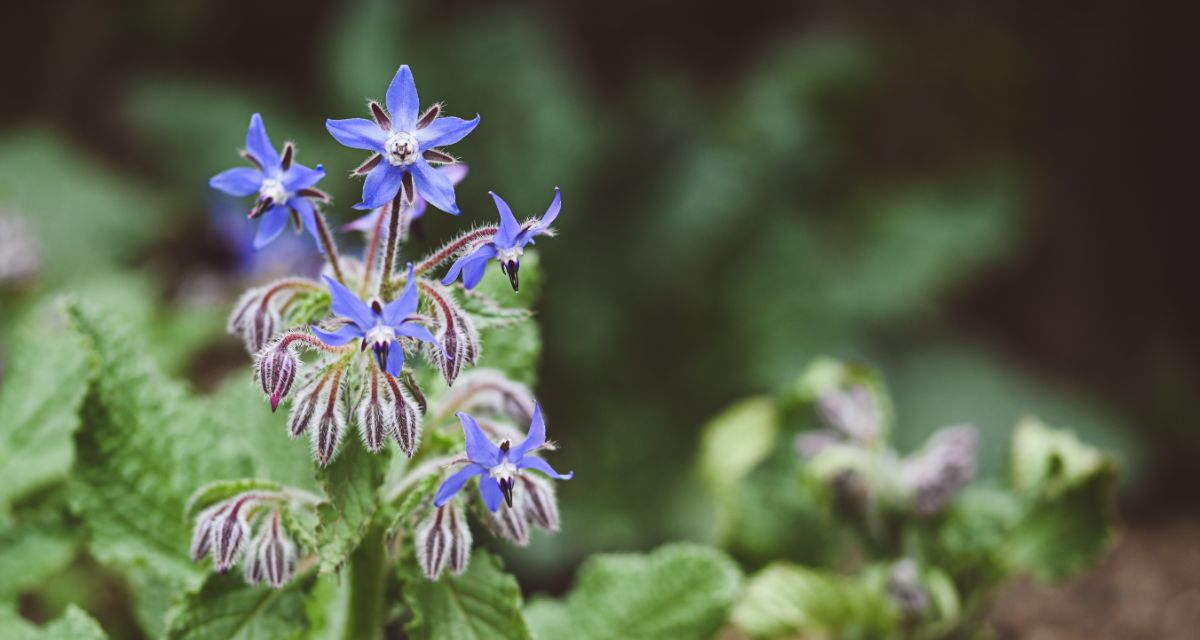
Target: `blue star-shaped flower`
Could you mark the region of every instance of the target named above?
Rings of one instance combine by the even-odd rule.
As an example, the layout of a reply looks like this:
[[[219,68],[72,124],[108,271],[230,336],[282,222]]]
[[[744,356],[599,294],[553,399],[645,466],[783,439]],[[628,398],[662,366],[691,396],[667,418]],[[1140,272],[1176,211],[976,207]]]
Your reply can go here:
[[[325,277],[331,296],[331,311],[350,322],[330,333],[312,325],[312,330],[322,341],[331,346],[341,346],[356,339],[361,339],[364,351],[368,345],[372,347],[379,365],[392,376],[399,376],[404,366],[404,354],[398,338],[407,337],[431,343],[441,349],[447,358],[451,357],[427,329],[413,320],[418,304],[418,296],[413,266],[409,264],[408,282],[400,297],[384,306],[377,298],[368,305],[340,283],[329,277]]]
[[[442,283],[448,286],[462,275],[465,289],[472,289],[481,281],[488,261],[493,258],[497,259],[515,291],[519,289],[518,273],[520,257],[525,246],[534,242],[535,236],[551,234],[550,226],[559,214],[561,207],[561,192],[556,186],[554,199],[541,219],[533,219],[523,225],[517,222],[509,206],[494,192],[489,192],[494,199],[500,216],[499,228],[491,240],[478,246],[471,252],[461,257],[452,265]]]
[[[574,473],[559,474],[545,460],[532,454],[546,445],[545,428],[539,405],[535,404],[534,414],[526,439],[514,447],[508,440],[502,441],[498,447],[488,439],[472,416],[461,412],[457,414],[464,429],[467,456],[469,460],[466,466],[446,479],[439,488],[434,501],[435,506],[441,507],[460,491],[470,477],[488,475],[479,479],[479,490],[484,503],[490,511],[497,512],[502,498],[511,508],[513,499],[512,494],[518,470],[535,470],[555,479],[570,480]]]
[[[374,210],[340,227],[344,231],[360,231],[369,233],[377,224],[380,216],[388,215],[386,206]],[[457,185],[465,178],[468,172],[468,164],[455,164],[437,168],[437,171],[450,179],[452,185]],[[412,205],[409,215],[410,224],[423,217],[427,208],[427,200],[418,192]]]
[[[311,169],[294,161],[295,152],[292,143],[285,144],[282,156],[271,143],[260,115],[256,113],[252,116],[246,139],[246,150],[242,155],[256,167],[238,167],[224,171],[210,179],[210,186],[232,196],[242,197],[257,193],[259,198],[250,214],[250,218],[262,217],[254,242],[255,249],[268,245],[283,231],[289,219],[289,211],[297,217],[297,222],[307,228],[317,244],[318,250],[324,251],[315,220],[316,212],[310,198],[327,200],[328,196],[314,187],[325,175],[321,165]]]
[[[448,177],[434,170],[430,163],[452,164],[456,161],[453,157],[434,148],[454,144],[471,132],[479,123],[479,115],[469,121],[454,117],[439,117],[441,107],[436,104],[419,117],[419,99],[411,71],[407,65],[402,65],[392,81],[386,95],[387,113],[376,101],[370,104],[374,121],[360,118],[338,120],[327,119],[326,128],[337,141],[348,147],[375,152],[355,173],[367,175],[363,191],[363,201],[353,207],[362,210],[371,210],[391,202],[404,189],[404,200],[413,202],[417,191],[432,205],[451,214],[458,215],[453,186]]]

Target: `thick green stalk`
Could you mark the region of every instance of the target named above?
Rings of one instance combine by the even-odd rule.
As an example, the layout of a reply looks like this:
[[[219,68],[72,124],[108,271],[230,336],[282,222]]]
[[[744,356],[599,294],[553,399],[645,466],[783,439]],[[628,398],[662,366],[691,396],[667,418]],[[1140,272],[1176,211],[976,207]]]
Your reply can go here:
[[[347,640],[375,640],[380,638],[384,622],[383,618],[387,563],[383,541],[383,526],[373,524],[350,557],[348,565],[350,594],[347,603],[347,613],[343,637]]]

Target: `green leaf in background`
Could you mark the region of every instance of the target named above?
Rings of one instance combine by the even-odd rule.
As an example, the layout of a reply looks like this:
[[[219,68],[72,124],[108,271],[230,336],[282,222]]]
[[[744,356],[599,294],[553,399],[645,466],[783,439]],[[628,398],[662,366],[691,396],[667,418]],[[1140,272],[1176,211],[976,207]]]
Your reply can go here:
[[[579,640],[607,640],[711,637],[723,623],[741,583],[741,571],[726,555],[714,549],[693,544],[681,543],[664,546],[649,554],[613,554],[593,556],[580,568],[574,589],[563,600],[537,599],[529,604],[526,614],[535,636],[541,638],[573,638]]]
[[[363,538],[378,506],[377,492],[389,464],[390,448],[373,455],[363,447],[351,425],[336,457],[328,466],[317,471],[318,479],[329,500],[318,506],[317,542],[320,552],[321,570],[322,574],[337,571]]]
[[[265,585],[250,586],[245,583],[240,571],[232,571],[226,575],[210,574],[200,590],[189,595],[171,609],[168,615],[165,637],[175,640],[300,638],[305,637],[309,627],[306,599],[316,583],[316,578],[313,574],[297,576],[277,591]]]
[[[44,506],[39,505],[33,513],[23,513],[11,523],[0,524],[0,576],[5,576],[0,582],[0,603],[14,600],[26,590],[40,586],[47,578],[63,569],[74,559],[81,538],[71,523],[67,522],[64,511],[58,503]]]
[[[898,615],[882,591],[855,579],[846,578],[794,565],[779,563],[770,566],[751,577],[731,615],[732,623],[752,638],[824,637],[855,638],[878,638],[893,637],[897,632]]]
[[[124,572],[136,589],[139,620],[149,634],[160,634],[164,614],[175,596],[199,587],[208,568],[191,562],[188,553],[192,525],[182,519],[188,499],[198,487],[216,480],[257,476],[290,479],[297,455],[309,458],[301,443],[290,443],[280,429],[272,447],[255,446],[246,431],[258,426],[222,403],[216,407],[189,395],[179,384],[164,377],[124,326],[84,303],[73,302],[67,307],[71,324],[89,347],[95,372],[82,409],[82,426],[76,437],[77,458],[72,486],[72,507],[84,516],[90,535],[90,550],[100,562]]]
[[[445,573],[436,581],[428,581],[411,562],[404,571],[405,584],[404,599],[413,612],[413,618],[404,629],[412,640],[458,640],[474,638],[487,639],[527,640],[531,637],[521,610],[521,591],[514,577],[503,571],[500,560],[484,549],[477,549],[473,554],[466,572],[461,577]],[[568,637],[583,638],[575,633],[563,636],[541,635],[542,638]]]
[[[44,304],[32,310],[22,322],[14,339],[15,348],[0,391],[0,475],[4,480],[0,485],[0,523],[14,500],[42,487],[65,478],[74,460],[73,434],[79,425],[78,411],[85,393],[89,372],[87,354],[79,338],[69,329],[56,304]]]
[[[774,400],[768,397],[753,397],[738,402],[711,420],[704,428],[701,441],[698,466],[702,479],[719,504],[717,530],[719,539],[727,538],[737,516],[737,490],[740,483],[761,461],[770,455],[772,448],[776,446],[778,417]]]
[[[1084,568],[1112,542],[1117,468],[1112,458],[1081,442],[1071,432],[1050,429],[1036,419],[1027,418],[1018,425],[1013,437],[1012,460],[1013,483],[1019,494],[1030,502],[1027,513],[1007,542],[1006,549],[1013,564],[1045,580],[1060,580]]]
[[[135,252],[158,233],[163,219],[161,202],[142,189],[118,177],[83,153],[79,145],[44,132],[33,131],[0,135],[0,208],[26,218],[36,231],[43,248],[45,270],[50,281],[58,283],[70,275],[110,269],[134,256]]]
[[[477,366],[499,369],[512,379],[533,386],[535,382],[542,348],[541,329],[536,321],[528,320],[507,326],[481,330],[481,341],[484,346]],[[537,251],[532,251],[522,256],[520,272],[520,292],[513,292],[507,277],[491,265],[478,287],[479,291],[490,296],[506,306],[521,308],[532,308],[539,299],[543,282],[543,275]]]
[[[8,640],[105,640],[107,636],[97,622],[86,613],[74,605],[70,605],[59,618],[40,628],[19,617],[14,611],[0,607],[0,636]]]

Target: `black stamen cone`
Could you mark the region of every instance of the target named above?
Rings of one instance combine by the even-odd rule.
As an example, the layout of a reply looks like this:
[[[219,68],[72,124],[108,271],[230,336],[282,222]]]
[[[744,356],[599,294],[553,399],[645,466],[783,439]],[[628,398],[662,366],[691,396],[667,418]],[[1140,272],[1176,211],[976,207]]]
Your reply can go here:
[[[499,481],[499,483],[501,489],[506,503],[510,509],[513,505],[513,497],[514,481],[511,479],[503,479]]]
[[[505,262],[501,262],[502,271],[507,275],[514,292],[519,292],[519,277],[518,279],[519,262],[514,260],[510,260]]]

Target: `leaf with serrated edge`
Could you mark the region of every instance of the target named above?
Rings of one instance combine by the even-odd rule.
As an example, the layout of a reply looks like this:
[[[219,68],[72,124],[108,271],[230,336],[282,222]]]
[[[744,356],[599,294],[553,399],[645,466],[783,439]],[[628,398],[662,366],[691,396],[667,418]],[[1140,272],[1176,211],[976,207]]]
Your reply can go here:
[[[365,450],[357,438],[345,438],[337,457],[328,466],[317,471],[317,477],[329,500],[318,506],[317,544],[320,551],[321,573],[337,571],[361,540],[378,506],[377,492],[388,464],[389,449],[373,454]]]
[[[594,556],[581,567],[575,586],[565,599],[557,601],[546,599],[534,600],[526,609],[527,620],[536,638],[571,638],[581,640],[652,638],[710,638],[721,626],[739,588],[742,576],[735,563],[720,551],[694,544],[681,543],[664,546],[649,554],[614,554]]]
[[[515,578],[503,571],[499,559],[484,550],[478,549],[473,554],[466,572],[461,577],[445,573],[436,581],[428,581],[412,563],[405,566],[405,581],[404,598],[413,613],[413,618],[404,629],[413,640],[455,640],[475,638],[484,639],[526,640],[531,637],[521,610],[521,592]]]
[[[210,638],[278,638],[293,637],[307,626],[306,598],[317,582],[314,573],[297,577],[277,591],[264,585],[250,586],[245,583],[240,572],[235,571],[225,575],[211,574],[198,592],[189,595],[169,611],[165,637],[174,640],[198,640]]]

